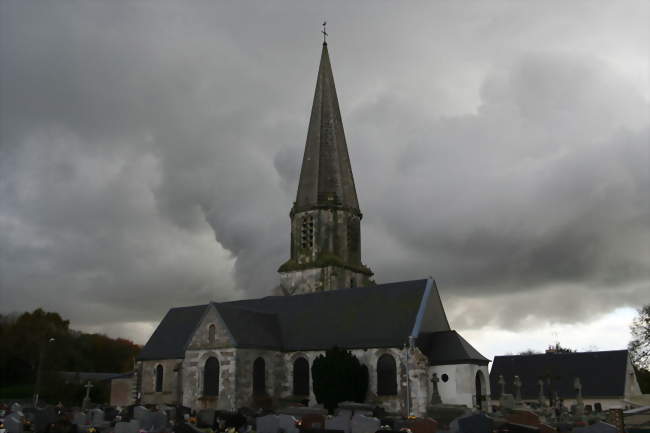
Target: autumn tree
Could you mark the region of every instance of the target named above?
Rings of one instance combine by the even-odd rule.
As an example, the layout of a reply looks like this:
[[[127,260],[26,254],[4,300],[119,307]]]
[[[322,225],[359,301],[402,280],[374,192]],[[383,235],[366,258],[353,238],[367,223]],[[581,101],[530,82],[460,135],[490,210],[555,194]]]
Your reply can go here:
[[[633,321],[631,327],[632,340],[630,342],[628,347],[632,361],[638,368],[650,369],[650,304],[646,305],[638,311],[638,315]]]

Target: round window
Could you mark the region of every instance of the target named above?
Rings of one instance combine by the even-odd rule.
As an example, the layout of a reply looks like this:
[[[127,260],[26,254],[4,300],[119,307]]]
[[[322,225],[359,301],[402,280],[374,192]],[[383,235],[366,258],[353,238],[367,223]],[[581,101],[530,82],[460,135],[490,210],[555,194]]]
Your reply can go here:
[[[441,377],[442,381],[444,382],[448,382],[449,378],[450,377],[446,374],[442,374]]]

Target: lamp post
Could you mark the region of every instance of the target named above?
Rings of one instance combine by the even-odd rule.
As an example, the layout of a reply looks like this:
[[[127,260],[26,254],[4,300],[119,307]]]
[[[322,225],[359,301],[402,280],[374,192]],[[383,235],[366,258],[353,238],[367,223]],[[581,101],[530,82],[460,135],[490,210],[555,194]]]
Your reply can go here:
[[[48,344],[56,342],[55,338],[49,338],[46,343],[42,344],[40,349],[36,380],[33,398],[33,406],[36,407],[38,406],[39,395],[42,378],[42,371]]]

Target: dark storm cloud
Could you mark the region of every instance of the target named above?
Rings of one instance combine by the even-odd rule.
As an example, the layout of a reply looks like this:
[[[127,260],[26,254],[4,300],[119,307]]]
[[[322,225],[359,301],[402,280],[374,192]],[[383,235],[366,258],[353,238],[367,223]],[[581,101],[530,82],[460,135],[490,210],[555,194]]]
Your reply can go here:
[[[419,10],[338,3],[318,8],[290,3],[232,5],[208,2],[60,2],[54,3],[6,1],[0,4],[0,281],[3,311],[30,309],[40,305],[63,313],[79,325],[121,333],[125,322],[145,323],[158,320],[167,308],[219,299],[267,295],[277,283],[275,271],[288,255],[288,214],[295,192],[319,56],[318,25],[326,15],[331,24],[330,50],[364,219],[365,259],[381,281],[435,276],[459,327],[492,322],[504,327],[517,326],[529,315],[561,321],[580,321],[620,306],[648,302],[649,254],[647,83],[634,81],[647,58],[647,5],[632,3],[617,6],[587,2],[552,6],[495,2],[487,5],[422,4]]]

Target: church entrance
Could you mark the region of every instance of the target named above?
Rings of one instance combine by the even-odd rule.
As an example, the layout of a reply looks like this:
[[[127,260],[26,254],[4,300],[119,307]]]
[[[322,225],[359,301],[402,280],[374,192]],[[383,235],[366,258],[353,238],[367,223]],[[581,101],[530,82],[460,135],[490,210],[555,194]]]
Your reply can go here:
[[[475,390],[476,406],[479,410],[484,411],[487,409],[486,402],[485,391],[485,378],[482,372],[478,371],[475,378]]]

